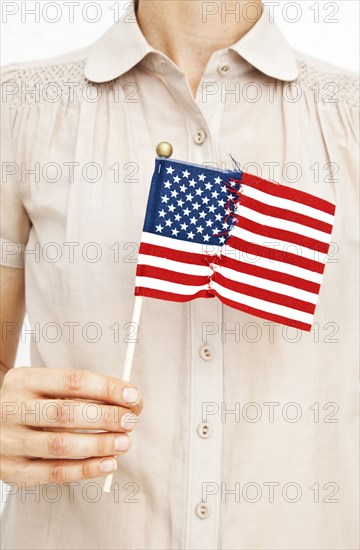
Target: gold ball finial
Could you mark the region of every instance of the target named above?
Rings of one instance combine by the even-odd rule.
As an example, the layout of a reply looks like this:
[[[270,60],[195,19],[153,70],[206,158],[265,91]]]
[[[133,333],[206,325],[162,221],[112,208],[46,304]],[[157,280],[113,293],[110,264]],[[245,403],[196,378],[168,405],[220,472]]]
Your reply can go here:
[[[171,156],[173,152],[173,148],[171,144],[169,142],[163,141],[158,144],[156,148],[156,152],[157,156],[161,157],[165,157],[167,158],[171,157]]]

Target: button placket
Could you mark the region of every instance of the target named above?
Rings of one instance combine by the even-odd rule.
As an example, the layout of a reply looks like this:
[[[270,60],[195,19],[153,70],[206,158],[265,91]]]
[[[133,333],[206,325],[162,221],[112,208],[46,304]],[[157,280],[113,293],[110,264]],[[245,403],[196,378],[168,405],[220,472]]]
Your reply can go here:
[[[221,324],[222,314],[222,307],[219,300],[196,300],[190,303],[191,332],[190,419],[189,463],[188,470],[189,475],[187,488],[188,492],[185,547],[195,550],[217,548],[219,524],[220,500],[216,494],[209,498],[209,502],[204,502],[203,492],[208,482],[213,482],[220,486],[221,482],[221,470],[222,430],[221,415],[213,413],[222,401],[222,390],[223,368],[221,336],[220,332],[208,336],[205,343],[203,333],[204,324],[210,321]],[[207,418],[206,411],[206,403],[212,404],[211,413]]]

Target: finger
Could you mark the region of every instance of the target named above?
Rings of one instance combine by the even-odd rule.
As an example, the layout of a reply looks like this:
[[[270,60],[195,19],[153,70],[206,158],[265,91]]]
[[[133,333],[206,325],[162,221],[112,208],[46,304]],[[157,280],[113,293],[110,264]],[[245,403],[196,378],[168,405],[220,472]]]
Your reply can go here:
[[[83,434],[68,432],[48,432],[40,430],[29,429],[24,429],[16,430],[17,435],[7,439],[6,450],[6,454],[10,456],[21,456],[29,458],[66,459],[72,459],[98,457],[102,457],[112,455],[121,455],[128,451],[131,443],[130,438],[127,434],[110,433],[106,432],[90,434],[88,433]]]
[[[113,405],[105,405],[80,401],[64,400],[66,399],[50,400],[44,399],[34,400],[30,399],[24,405],[12,418],[8,426],[11,427],[15,423],[19,425],[40,428],[52,428],[102,430],[113,432],[128,432],[135,428],[138,421],[138,416],[127,408],[120,407]]]
[[[82,460],[63,460],[41,459],[16,459],[13,457],[2,457],[1,479],[6,483],[23,483],[27,486],[37,483],[43,484],[48,483],[59,483],[59,484],[84,480],[108,475],[116,470],[117,464],[114,456],[110,456],[103,458],[90,458]]]
[[[81,369],[62,369],[36,368],[21,367],[13,370],[12,377],[17,379],[7,381],[13,385],[17,384],[25,391],[34,395],[57,397],[82,398],[91,401],[98,401],[128,407],[136,408],[136,414],[140,414],[143,407],[142,399],[139,390],[134,385],[115,377],[108,376]]]

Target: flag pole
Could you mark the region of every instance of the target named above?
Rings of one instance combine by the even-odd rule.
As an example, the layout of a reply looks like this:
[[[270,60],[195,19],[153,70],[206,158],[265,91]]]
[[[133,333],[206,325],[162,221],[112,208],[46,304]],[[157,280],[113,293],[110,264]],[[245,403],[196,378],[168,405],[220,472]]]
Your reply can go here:
[[[130,339],[127,344],[126,356],[123,368],[122,380],[126,381],[130,381],[131,371],[133,360],[135,348],[137,341],[136,339],[132,340]],[[142,304],[142,296],[135,296],[132,318],[131,324],[139,327],[139,323],[141,314]],[[113,473],[106,475],[104,482],[103,491],[106,492],[110,492],[111,487],[113,478]]]
[[[122,378],[125,382],[130,380],[130,378],[136,342],[129,339],[127,347],[125,361],[123,369]],[[170,158],[173,152],[173,146],[168,142],[159,142],[156,148],[156,154],[160,157]],[[142,306],[142,296],[135,296],[132,319],[132,324],[139,326],[139,324]],[[103,489],[104,492],[110,492],[113,478],[113,472],[105,477]]]

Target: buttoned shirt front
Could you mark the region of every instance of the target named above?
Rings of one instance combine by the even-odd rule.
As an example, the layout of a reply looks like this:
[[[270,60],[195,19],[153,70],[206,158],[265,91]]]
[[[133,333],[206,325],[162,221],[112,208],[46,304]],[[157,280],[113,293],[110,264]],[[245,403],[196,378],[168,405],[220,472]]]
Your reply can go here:
[[[9,163],[2,184],[2,265],[25,270],[27,310],[32,327],[31,366],[82,369],[121,377],[128,338],[137,338],[131,381],[140,388],[145,404],[128,453],[119,458],[111,493],[102,493],[103,478],[58,486],[51,484],[31,491],[9,490],[3,517],[2,547],[8,549],[291,549],[355,549],[357,545],[357,418],[356,407],[358,326],[356,313],[357,277],[354,267],[357,250],[357,160],[358,126],[357,81],[355,74],[292,50],[264,7],[260,20],[234,46],[213,53],[206,66],[194,99],[183,72],[170,58],[148,45],[129,7],[123,18],[90,47],[55,58],[11,65],[3,68],[3,161]],[[243,170],[312,193],[336,204],[335,225],[312,332],[308,333],[260,319],[221,304],[218,299],[176,303],[144,298],[140,327],[131,325],[136,261],[156,149],[160,140],[172,143],[176,160],[232,169],[229,153],[239,162]]]

